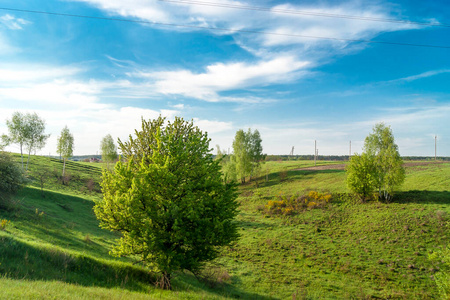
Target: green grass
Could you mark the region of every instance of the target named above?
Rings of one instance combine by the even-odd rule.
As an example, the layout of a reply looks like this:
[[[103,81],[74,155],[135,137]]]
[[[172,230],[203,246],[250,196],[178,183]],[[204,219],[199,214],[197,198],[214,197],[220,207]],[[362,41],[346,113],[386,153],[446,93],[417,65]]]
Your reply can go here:
[[[14,210],[0,212],[0,218],[12,221],[0,234],[0,298],[11,299],[55,298],[60,299],[155,299],[214,299],[233,298],[256,299],[344,299],[375,298],[437,299],[437,291],[433,278],[436,271],[443,267],[441,263],[428,261],[428,253],[450,244],[450,163],[408,167],[405,183],[391,203],[372,202],[363,204],[355,203],[344,196],[322,209],[311,209],[289,217],[264,215],[259,209],[280,194],[290,196],[312,190],[346,193],[345,170],[308,171],[296,169],[312,166],[312,161],[267,162],[262,169],[267,168],[268,181],[263,177],[246,184],[241,186],[239,223],[241,239],[231,247],[223,249],[222,255],[206,271],[219,270],[213,277],[224,278],[224,282],[200,282],[189,273],[180,273],[174,278],[174,291],[162,291],[154,287],[155,276],[132,258],[111,257],[108,253],[118,235],[99,228],[92,210],[95,200],[101,199],[97,190],[88,191],[87,182],[92,178],[98,186],[101,167],[97,164],[71,162],[69,170],[72,178],[67,185],[62,185],[57,175],[63,169],[59,162],[41,157],[32,157],[29,176],[33,181],[16,196]],[[43,167],[51,171],[41,194],[37,173]],[[318,162],[318,164],[329,164],[334,162]]]

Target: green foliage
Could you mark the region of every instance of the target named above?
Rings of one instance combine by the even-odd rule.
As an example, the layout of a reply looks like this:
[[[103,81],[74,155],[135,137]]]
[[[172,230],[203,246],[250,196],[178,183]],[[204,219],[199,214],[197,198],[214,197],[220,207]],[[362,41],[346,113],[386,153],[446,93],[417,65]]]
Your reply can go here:
[[[395,143],[391,129],[382,123],[377,123],[373,129],[373,133],[366,137],[365,141],[363,154],[353,156],[347,169],[347,185],[351,191],[358,195],[363,200],[370,198],[374,192],[378,192],[378,198],[383,200],[390,201],[395,189],[399,187],[404,181],[405,177],[405,171],[403,167],[403,162],[398,151],[398,147]]]
[[[435,274],[435,279],[441,299],[445,300],[450,298],[450,245],[445,249],[440,251],[436,251],[429,255],[429,259],[432,261],[440,262],[444,264],[442,267],[441,271]]]
[[[3,145],[18,144],[20,148],[22,161],[22,169],[23,167],[23,147],[28,151],[28,158],[26,168],[28,171],[28,165],[30,157],[32,151],[42,149],[50,135],[45,135],[45,121],[39,117],[36,113],[30,114],[31,113],[23,114],[19,112],[15,112],[10,120],[6,121],[9,133],[9,135],[3,135],[2,138]]]
[[[398,151],[398,147],[395,143],[393,134],[389,126],[387,127],[382,123],[377,123],[373,129],[373,133],[366,137],[364,147],[365,152],[374,157],[377,170],[376,175],[376,188],[381,199],[390,200],[395,189],[403,183],[405,178],[405,171],[403,167],[403,162]]]
[[[120,148],[127,162],[116,164],[114,172],[104,171],[102,184],[104,197],[95,207],[95,212],[103,228],[123,233],[119,243],[113,250],[114,255],[138,255],[146,263],[160,272],[170,286],[170,275],[177,270],[189,270],[195,273],[199,271],[205,262],[217,258],[219,246],[227,245],[238,238],[236,225],[233,220],[237,213],[238,206],[236,188],[235,184],[223,184],[219,163],[213,160],[210,152],[208,136],[191,123],[177,117],[173,123],[169,122],[165,126],[165,119],[161,117],[151,121],[142,120],[142,131],[135,131],[136,138],[130,137],[126,143],[119,140]]]
[[[259,131],[255,130],[253,133],[250,128],[246,133],[241,129],[236,132],[236,134],[233,143],[233,155],[231,155],[229,162],[224,169],[226,173],[231,180],[240,179],[243,184],[247,176],[256,176],[260,169],[261,162],[264,161],[265,156],[262,152],[263,150],[261,145],[262,141]]]
[[[58,138],[57,149],[57,153],[61,155],[63,158],[63,163],[64,161],[62,175],[64,178],[65,172],[66,159],[67,159],[73,155],[74,143],[74,138],[67,126],[66,126],[62,129],[61,134]]]
[[[218,161],[222,168],[223,176],[224,181],[227,182],[231,181],[235,181],[237,177],[236,170],[236,164],[235,160],[232,155],[227,154],[221,151],[220,147],[216,144],[217,154],[215,160]]]
[[[350,162],[347,167],[347,185],[349,189],[359,197],[362,202],[373,197],[374,190],[376,185],[376,179],[377,169],[375,163],[374,157],[367,153],[363,153],[360,155],[356,154],[352,156]]]
[[[22,170],[17,165],[12,159],[10,155],[4,152],[0,152],[0,207],[5,206],[10,196],[14,195],[16,192],[22,188],[25,181]]]
[[[101,141],[100,147],[101,149],[102,160],[108,163],[113,162],[117,159],[118,155],[117,152],[117,148],[111,135],[107,134]]]

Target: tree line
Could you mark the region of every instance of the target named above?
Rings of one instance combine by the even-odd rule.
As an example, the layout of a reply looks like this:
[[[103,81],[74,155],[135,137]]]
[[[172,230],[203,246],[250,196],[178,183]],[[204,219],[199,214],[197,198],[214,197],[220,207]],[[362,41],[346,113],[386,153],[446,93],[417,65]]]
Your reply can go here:
[[[2,134],[1,139],[0,150],[7,146],[14,144],[19,146],[21,157],[22,170],[27,172],[31,153],[44,148],[50,135],[45,133],[45,120],[40,117],[35,113],[28,113],[14,112],[11,118],[6,120],[6,124],[8,129],[8,134]],[[56,152],[60,155],[63,160],[63,167],[62,176],[65,176],[65,170],[66,160],[73,156],[74,146],[74,136],[66,125],[61,132],[57,139],[57,147]],[[103,161],[107,162],[107,164],[116,160],[118,156],[117,152],[117,148],[111,135],[107,134],[101,141],[100,146]],[[26,165],[24,167],[24,150],[28,152]]]

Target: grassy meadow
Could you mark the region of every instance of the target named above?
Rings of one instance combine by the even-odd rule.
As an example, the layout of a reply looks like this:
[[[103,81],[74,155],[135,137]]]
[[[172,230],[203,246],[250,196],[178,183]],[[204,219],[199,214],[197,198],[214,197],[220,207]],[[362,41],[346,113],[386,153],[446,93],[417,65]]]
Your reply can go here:
[[[346,195],[345,172],[342,168],[315,170],[304,169],[314,165],[313,161],[272,161],[264,163],[259,177],[240,186],[240,213],[237,220],[241,236],[240,240],[230,247],[223,248],[221,257],[207,265],[200,280],[188,273],[181,272],[175,276],[172,291],[161,291],[154,286],[155,277],[133,258],[117,258],[107,254],[119,235],[99,228],[92,207],[101,197],[99,182],[104,165],[97,163],[70,162],[66,165],[68,176],[61,178],[62,164],[59,160],[34,156],[30,160],[28,185],[9,203],[10,210],[0,210],[0,220],[9,220],[0,229],[0,299],[223,299],[232,298],[255,299],[438,299],[434,276],[444,265],[438,261],[429,261],[428,254],[450,244],[450,163],[407,163],[406,168],[406,181],[391,203],[371,202],[359,204]],[[310,208],[293,215],[276,215],[263,213],[267,201],[304,194],[310,191],[329,192],[335,195],[329,204],[320,208]],[[323,166],[343,163],[318,161],[317,165]]]

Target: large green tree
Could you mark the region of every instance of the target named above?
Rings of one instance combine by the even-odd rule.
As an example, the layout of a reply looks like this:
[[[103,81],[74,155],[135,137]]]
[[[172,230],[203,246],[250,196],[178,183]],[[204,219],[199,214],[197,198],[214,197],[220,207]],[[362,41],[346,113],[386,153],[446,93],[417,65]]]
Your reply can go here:
[[[109,163],[114,162],[117,158],[118,157],[117,148],[111,135],[107,134],[101,141],[100,147],[101,149],[102,160],[106,162],[109,166]]]
[[[165,288],[170,286],[171,274],[178,270],[189,270],[195,273],[201,269],[205,262],[214,259],[218,254],[220,246],[228,245],[238,238],[237,227],[234,221],[238,209],[236,185],[223,183],[220,163],[214,160],[210,153],[208,136],[191,123],[176,117],[173,123],[160,117],[149,121],[142,120],[142,129],[135,131],[135,137],[130,135],[128,141],[123,142],[119,139],[119,146],[125,161],[116,163],[114,172],[103,171],[103,199],[97,203],[94,209],[101,226],[112,231],[118,231],[123,234],[111,253],[118,255],[139,255],[143,261],[161,273]]]
[[[18,144],[20,149],[21,154],[22,168],[24,168],[23,163],[23,153],[24,147],[28,152],[28,157],[26,166],[26,170],[28,169],[29,161],[32,151],[42,149],[50,135],[45,135],[45,121],[39,117],[36,113],[29,113],[23,114],[19,112],[15,112],[10,120],[6,121],[9,133],[8,135],[2,135],[3,145]]]
[[[373,132],[366,137],[364,145],[364,151],[362,155],[355,155],[353,156],[347,169],[347,184],[351,190],[363,198],[367,198],[370,193],[377,192],[378,198],[388,201],[392,198],[394,190],[404,182],[405,176],[405,171],[403,167],[403,162],[399,153],[391,128],[383,123],[378,123],[373,128]]]
[[[74,144],[74,138],[67,126],[65,126],[62,130],[57,142],[57,153],[61,155],[63,159],[63,167],[62,176],[66,175],[65,174],[65,170],[66,160],[72,156],[73,156]]]

